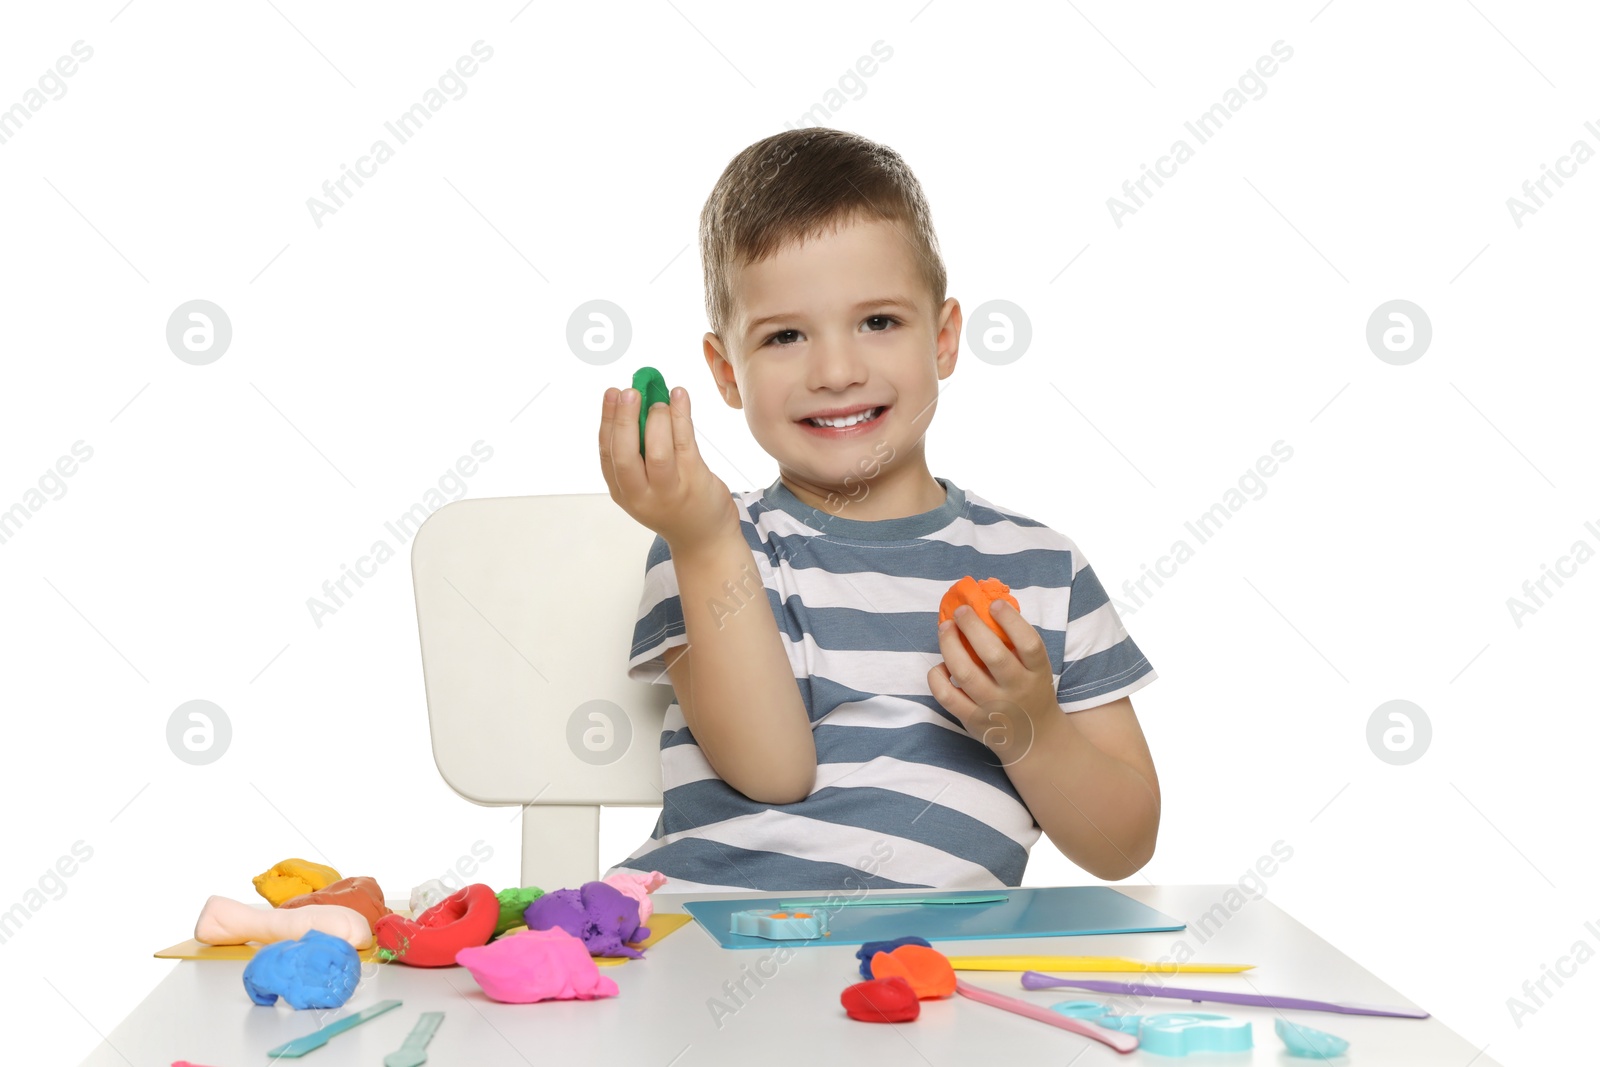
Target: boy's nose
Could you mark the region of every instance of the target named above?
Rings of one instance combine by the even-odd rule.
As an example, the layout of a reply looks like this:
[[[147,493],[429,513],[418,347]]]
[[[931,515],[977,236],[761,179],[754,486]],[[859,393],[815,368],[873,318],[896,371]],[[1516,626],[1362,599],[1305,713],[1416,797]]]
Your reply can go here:
[[[865,379],[867,363],[863,354],[847,341],[822,340],[813,344],[810,352],[811,362],[810,373],[815,383],[830,388],[837,389]]]

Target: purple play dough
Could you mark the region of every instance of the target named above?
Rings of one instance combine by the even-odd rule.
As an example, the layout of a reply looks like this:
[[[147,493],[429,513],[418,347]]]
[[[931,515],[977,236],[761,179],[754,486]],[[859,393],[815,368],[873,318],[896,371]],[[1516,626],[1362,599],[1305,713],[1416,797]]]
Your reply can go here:
[[[296,1010],[341,1007],[351,996],[360,978],[360,961],[356,950],[344,939],[312,929],[299,939],[272,943],[259,949],[243,971],[243,984],[252,1001],[259,1005],[273,1005],[280,996]]]
[[[524,911],[525,924],[532,930],[562,929],[582,941],[591,955],[643,957],[643,953],[624,943],[642,941],[650,936],[649,928],[638,924],[638,902],[609,884],[599,881],[585,882],[579,889],[561,889],[546,893],[531,903]]]

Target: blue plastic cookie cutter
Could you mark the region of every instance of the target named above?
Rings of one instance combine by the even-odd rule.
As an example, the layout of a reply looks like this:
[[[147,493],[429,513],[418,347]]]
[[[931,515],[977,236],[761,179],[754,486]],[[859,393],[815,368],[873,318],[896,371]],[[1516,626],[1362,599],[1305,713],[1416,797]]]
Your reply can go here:
[[[1335,1035],[1286,1020],[1280,1017],[1274,1020],[1275,1031],[1286,1047],[1290,1055],[1315,1058],[1327,1058],[1342,1055],[1349,1046],[1349,1042]]]
[[[826,936],[828,932],[828,913],[822,909],[812,912],[785,912],[755,909],[731,913],[730,932],[773,940],[809,940]]]
[[[1140,1031],[1140,1026],[1143,1016],[1139,1015],[1121,1015],[1111,1014],[1107,1004],[1089,1000],[1062,1001],[1051,1005],[1049,1009],[1064,1015],[1084,1020],[1109,1029],[1137,1035]]]
[[[1253,1047],[1251,1021],[1211,1013],[1179,1012],[1143,1016],[1139,1030],[1139,1050],[1167,1056],[1184,1056],[1194,1052],[1228,1052],[1248,1050]]]

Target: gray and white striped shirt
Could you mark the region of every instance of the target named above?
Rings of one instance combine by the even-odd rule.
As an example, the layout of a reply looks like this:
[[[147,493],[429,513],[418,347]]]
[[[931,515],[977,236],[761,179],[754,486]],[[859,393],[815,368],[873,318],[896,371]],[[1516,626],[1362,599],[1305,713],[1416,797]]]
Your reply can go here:
[[[931,695],[926,675],[943,660],[936,635],[942,595],[963,575],[1001,578],[1046,644],[1063,712],[1093,708],[1132,693],[1158,677],[1121,622],[1089,563],[1070,538],[938,478],[947,500],[934,511],[874,522],[827,515],[801,502],[779,479],[766,489],[734,494],[742,527],[811,723],[819,763],[813,791],[802,801],[777,806],[753,801],[723,781],[704,758],[675,701],[667,708],[661,739],[663,811],[649,839],[611,870],[661,871],[676,891],[788,890],[908,888],[981,889],[1019,885],[1030,849],[1042,832],[995,756]],[[630,679],[671,685],[662,653],[688,641],[675,573],[665,541],[658,536],[649,551],[627,672]],[[729,608],[758,593],[751,584]]]

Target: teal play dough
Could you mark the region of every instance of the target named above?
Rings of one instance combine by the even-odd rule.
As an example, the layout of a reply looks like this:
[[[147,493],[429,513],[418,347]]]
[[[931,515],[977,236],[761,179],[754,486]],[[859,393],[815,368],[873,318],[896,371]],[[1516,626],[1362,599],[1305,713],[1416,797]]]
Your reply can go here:
[[[644,366],[634,373],[631,385],[640,394],[639,425],[640,453],[644,454],[646,419],[651,406],[655,403],[670,403],[669,391],[660,372],[649,366]]]

